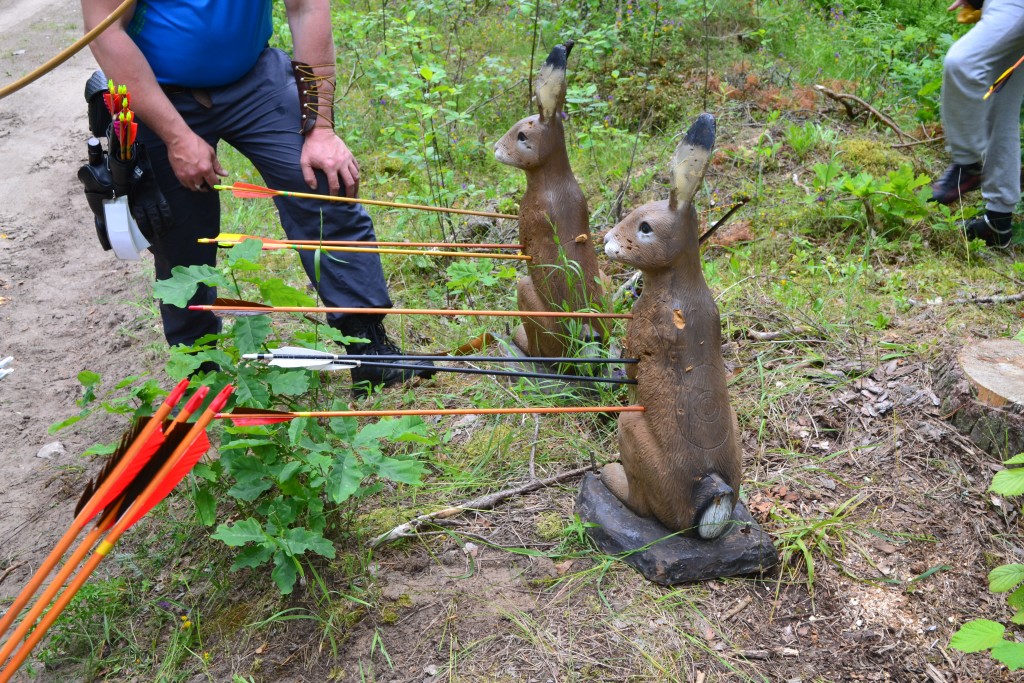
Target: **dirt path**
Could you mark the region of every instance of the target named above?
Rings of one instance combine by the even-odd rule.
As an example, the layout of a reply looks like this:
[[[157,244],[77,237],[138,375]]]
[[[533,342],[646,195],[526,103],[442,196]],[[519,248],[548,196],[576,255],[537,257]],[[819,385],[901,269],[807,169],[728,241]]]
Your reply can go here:
[[[87,49],[38,81],[0,101],[0,279],[0,358],[12,355],[14,372],[0,382],[0,559],[0,607],[16,593],[72,517],[73,502],[95,464],[79,455],[93,443],[114,441],[127,422],[123,417],[105,417],[51,436],[48,426],[77,412],[78,373],[87,369],[102,374],[105,388],[127,375],[142,372],[154,354],[146,348],[159,339],[149,316],[139,316],[149,301],[149,264],[122,262],[100,248],[92,224],[92,218],[75,175],[85,158],[87,125],[82,86],[96,65]],[[80,5],[76,0],[0,0],[0,80],[5,84],[32,70],[82,35]],[[48,459],[37,456],[43,446],[59,440],[65,451]],[[5,576],[6,567],[19,566]]]

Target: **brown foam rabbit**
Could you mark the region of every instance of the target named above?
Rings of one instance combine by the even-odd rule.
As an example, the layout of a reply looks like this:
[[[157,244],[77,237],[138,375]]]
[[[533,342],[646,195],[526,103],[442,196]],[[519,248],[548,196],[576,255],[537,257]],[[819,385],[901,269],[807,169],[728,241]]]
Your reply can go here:
[[[600,273],[590,232],[587,203],[571,169],[566,149],[561,115],[565,104],[567,57],[574,43],[570,40],[554,47],[541,69],[535,84],[535,95],[539,113],[516,123],[495,145],[495,157],[500,162],[524,170],[528,184],[520,204],[520,236],[524,253],[532,258],[527,265],[527,275],[517,283],[519,311],[579,310],[600,305],[603,292],[597,281]],[[524,324],[516,333],[515,343],[530,356],[566,356],[571,341],[570,320],[558,318],[523,318]],[[585,331],[586,341],[604,337],[604,327]]]
[[[639,360],[627,373],[636,380],[637,399],[646,412],[621,414],[618,423],[621,462],[604,466],[601,480],[628,507],[640,516],[656,517],[670,531],[695,530],[701,538],[715,538],[727,530],[740,486],[741,460],[736,419],[730,405],[725,371],[720,349],[720,319],[718,308],[702,274],[698,238],[698,220],[692,201],[707,168],[715,138],[715,122],[711,114],[700,115],[676,150],[672,162],[672,189],[668,200],[652,202],[633,210],[604,237],[607,257],[639,269],[643,274],[643,291],[634,306],[624,345],[626,354]]]

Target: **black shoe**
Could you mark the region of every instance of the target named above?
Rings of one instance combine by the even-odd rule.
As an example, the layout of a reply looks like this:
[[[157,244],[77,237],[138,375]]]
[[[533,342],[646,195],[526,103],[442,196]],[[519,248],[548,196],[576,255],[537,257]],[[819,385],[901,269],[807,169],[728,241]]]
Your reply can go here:
[[[932,197],[927,201],[933,201],[947,206],[957,201],[965,194],[980,187],[982,176],[982,165],[979,161],[970,165],[951,164],[943,174],[932,186]]]
[[[431,361],[421,361],[412,358],[401,361],[386,361],[410,367],[389,367],[359,366],[351,370],[353,396],[357,397],[371,394],[375,386],[386,387],[405,382],[416,377],[430,378],[435,374],[434,365]],[[350,315],[340,321],[338,327],[346,336],[368,339],[366,343],[352,343],[345,346],[349,355],[401,355],[401,351],[388,337],[384,327],[382,315]]]
[[[965,223],[963,228],[967,239],[982,239],[989,247],[1004,248],[1009,246],[1012,236],[1012,213],[987,211],[981,216],[976,217]]]

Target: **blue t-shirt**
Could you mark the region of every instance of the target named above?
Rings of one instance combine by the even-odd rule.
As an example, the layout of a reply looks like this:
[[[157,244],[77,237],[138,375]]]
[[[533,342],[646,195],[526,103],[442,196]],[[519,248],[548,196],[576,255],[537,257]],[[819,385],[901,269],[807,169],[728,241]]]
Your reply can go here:
[[[160,83],[194,87],[215,87],[229,84],[239,79],[253,67],[272,34],[271,0],[139,0],[127,31],[146,57]]]

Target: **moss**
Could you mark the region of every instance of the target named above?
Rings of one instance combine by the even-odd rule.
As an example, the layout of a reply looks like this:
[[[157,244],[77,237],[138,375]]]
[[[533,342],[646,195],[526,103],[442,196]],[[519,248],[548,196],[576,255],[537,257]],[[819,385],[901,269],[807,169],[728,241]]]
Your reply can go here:
[[[564,529],[564,521],[561,515],[555,512],[544,512],[539,515],[535,524],[536,533],[539,538],[545,541],[552,541],[561,537]]]
[[[843,153],[842,162],[848,171],[853,172],[865,171],[877,177],[885,177],[888,173],[897,169],[904,164],[912,164],[912,160],[904,154],[890,148],[885,142],[863,138],[852,138],[840,142],[840,148]]]
[[[408,508],[401,508],[386,506],[380,507],[357,515],[354,527],[361,530],[366,536],[371,536],[386,532],[416,516],[418,513]]]
[[[397,623],[399,616],[398,611],[390,607],[386,607],[380,613],[380,618],[382,623],[390,625]]]

